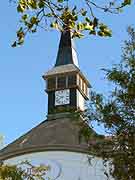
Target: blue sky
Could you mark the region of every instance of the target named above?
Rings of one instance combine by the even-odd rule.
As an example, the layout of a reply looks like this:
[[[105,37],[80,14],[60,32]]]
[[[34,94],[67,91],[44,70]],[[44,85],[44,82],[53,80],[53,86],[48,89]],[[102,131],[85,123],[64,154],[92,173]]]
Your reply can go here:
[[[45,85],[42,75],[49,69],[52,67],[55,62],[57,53],[60,34],[56,31],[46,32],[40,30],[37,34],[27,37],[25,44],[21,47],[15,49],[11,48],[11,44],[15,38],[15,32],[17,29],[19,18],[14,5],[9,4],[8,0],[1,2],[0,20],[1,18],[0,27],[0,97],[0,134],[4,135],[6,144],[12,141],[42,121],[46,119],[47,105],[47,96],[44,91]],[[100,14],[102,21],[106,22],[113,30],[113,38],[101,38],[92,36],[88,36],[80,40],[76,40],[76,44],[80,67],[82,71],[86,74],[92,86],[96,91],[105,93],[106,94],[110,89],[111,84],[105,81],[103,71],[102,73],[101,68],[111,67],[112,64],[119,63],[121,54],[121,46],[123,45],[123,41],[127,38],[126,27],[129,25],[135,25],[134,19],[135,17],[135,7],[129,7],[120,15],[110,15]],[[102,132],[101,128],[98,132]]]

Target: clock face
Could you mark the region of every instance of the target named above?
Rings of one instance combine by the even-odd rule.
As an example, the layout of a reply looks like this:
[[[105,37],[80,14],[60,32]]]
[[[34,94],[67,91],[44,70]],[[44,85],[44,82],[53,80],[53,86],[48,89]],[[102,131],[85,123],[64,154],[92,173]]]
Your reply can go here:
[[[63,105],[71,103],[70,102],[70,90],[68,89],[64,90],[56,91],[55,94],[55,106],[59,105]]]

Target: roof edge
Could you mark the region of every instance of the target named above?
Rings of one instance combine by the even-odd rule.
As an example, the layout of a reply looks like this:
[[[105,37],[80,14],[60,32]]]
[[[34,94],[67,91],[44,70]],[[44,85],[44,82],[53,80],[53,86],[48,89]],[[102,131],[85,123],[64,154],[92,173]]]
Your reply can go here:
[[[27,154],[42,152],[49,151],[61,151],[74,152],[86,154],[91,154],[91,152],[88,147],[84,147],[84,149],[78,145],[79,146],[73,146],[75,147],[71,146],[63,145],[57,144],[59,145],[51,145],[36,147],[26,148],[22,150],[19,150],[17,149],[9,153],[6,153],[1,156],[3,157],[0,157],[0,161],[2,161],[13,158],[19,156]]]

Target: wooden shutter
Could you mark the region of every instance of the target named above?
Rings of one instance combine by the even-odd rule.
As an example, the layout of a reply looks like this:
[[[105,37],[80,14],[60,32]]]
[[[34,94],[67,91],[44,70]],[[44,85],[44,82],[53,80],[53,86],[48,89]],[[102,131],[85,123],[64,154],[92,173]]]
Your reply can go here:
[[[49,78],[47,82],[47,89],[55,89],[56,87],[56,78],[54,77],[50,78]]]
[[[71,87],[76,85],[76,75],[74,74],[72,75],[68,75],[68,87]]]
[[[62,77],[57,77],[57,88],[59,89],[60,88],[61,89],[66,88],[66,76],[60,76]]]

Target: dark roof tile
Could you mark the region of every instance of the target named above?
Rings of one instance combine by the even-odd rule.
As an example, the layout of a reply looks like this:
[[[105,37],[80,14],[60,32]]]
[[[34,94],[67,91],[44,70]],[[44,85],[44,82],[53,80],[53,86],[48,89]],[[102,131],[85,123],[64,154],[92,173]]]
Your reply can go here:
[[[79,142],[79,127],[74,120],[72,120],[69,118],[61,118],[63,119],[49,120],[43,121],[43,122],[28,132],[0,151],[0,160],[6,159],[17,155],[21,155],[26,153],[43,151],[52,150],[64,150],[71,151],[88,152],[88,148],[87,144],[84,139],[83,141]]]

